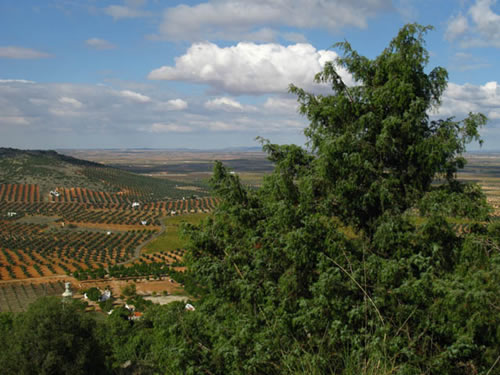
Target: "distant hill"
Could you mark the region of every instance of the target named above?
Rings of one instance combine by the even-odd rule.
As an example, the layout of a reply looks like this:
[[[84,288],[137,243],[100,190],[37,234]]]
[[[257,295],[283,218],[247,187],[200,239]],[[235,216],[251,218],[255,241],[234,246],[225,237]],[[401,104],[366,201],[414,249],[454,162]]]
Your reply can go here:
[[[10,148],[0,148],[0,184],[28,184],[39,185],[41,196],[47,196],[49,191],[59,188],[84,188],[96,191],[122,193],[143,201],[170,199],[176,199],[191,195],[207,195],[202,187],[183,184],[178,182],[139,175],[101,164],[60,154],[55,151],[35,150],[22,150]]]

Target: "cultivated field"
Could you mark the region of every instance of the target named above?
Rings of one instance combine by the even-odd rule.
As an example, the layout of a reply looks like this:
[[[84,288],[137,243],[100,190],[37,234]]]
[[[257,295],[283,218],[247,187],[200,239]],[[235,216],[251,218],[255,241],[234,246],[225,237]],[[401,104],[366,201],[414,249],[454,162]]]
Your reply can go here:
[[[481,186],[487,197],[489,202],[495,210],[493,215],[496,217],[500,217],[500,153],[480,153],[472,154],[465,155],[468,162],[464,171],[459,173],[459,179],[463,181],[476,182]]]
[[[105,192],[93,192],[83,188],[57,189],[58,195],[50,195],[48,203],[37,199],[38,186],[34,185],[0,184],[0,211],[0,280],[10,280],[29,279],[106,268],[137,259],[142,247],[164,230],[163,217],[210,212],[217,204],[217,200],[209,197],[162,201],[133,201],[122,196]],[[168,250],[178,249],[176,245]]]

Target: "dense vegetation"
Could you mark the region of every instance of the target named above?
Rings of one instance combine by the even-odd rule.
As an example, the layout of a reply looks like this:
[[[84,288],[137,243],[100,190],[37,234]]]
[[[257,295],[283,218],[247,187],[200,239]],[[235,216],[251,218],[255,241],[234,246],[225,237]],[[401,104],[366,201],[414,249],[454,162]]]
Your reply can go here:
[[[326,65],[316,80],[332,85],[333,95],[314,95],[292,86],[311,125],[306,130],[310,148],[291,145],[278,146],[264,141],[264,147],[276,167],[259,190],[248,189],[220,163],[216,164],[212,184],[221,202],[214,215],[198,226],[186,226],[191,242],[187,257],[190,282],[203,290],[203,296],[195,302],[196,311],[186,311],[181,303],[148,308],[143,320],[132,325],[114,314],[104,323],[108,328],[99,338],[108,344],[101,349],[108,354],[101,367],[118,373],[123,364],[130,373],[207,374],[493,374],[499,372],[500,324],[500,225],[479,221],[459,237],[444,218],[447,214],[486,220],[488,209],[482,193],[476,188],[460,186],[454,175],[466,163],[461,155],[469,142],[480,139],[478,130],[487,120],[482,114],[471,114],[462,121],[429,119],[429,110],[438,105],[448,79],[443,67],[426,72],[428,57],[423,38],[429,28],[407,24],[380,55],[372,60],[358,54],[347,42],[338,44],[345,54],[336,63],[350,71],[358,85],[347,88],[331,63]],[[14,351],[29,344],[26,330],[16,321],[32,317],[28,311],[27,318],[4,319],[0,329],[10,335],[12,356],[0,354],[1,368],[12,369],[12,362],[28,361],[28,351]],[[67,356],[79,358],[88,348],[74,346]],[[436,210],[435,205],[450,195],[452,203]],[[90,330],[67,326],[71,340],[74,328],[80,335]],[[419,207],[425,217],[416,223],[415,216]],[[432,184],[438,177],[444,182],[439,187]]]

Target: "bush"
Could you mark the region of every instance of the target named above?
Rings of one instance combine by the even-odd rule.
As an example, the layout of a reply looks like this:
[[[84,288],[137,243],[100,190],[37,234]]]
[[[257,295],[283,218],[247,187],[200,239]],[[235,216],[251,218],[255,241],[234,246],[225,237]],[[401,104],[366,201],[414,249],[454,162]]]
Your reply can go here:
[[[127,297],[135,296],[136,294],[136,284],[134,283],[133,283],[126,285],[122,290],[122,294]]]
[[[96,287],[92,287],[85,291],[85,292],[90,300],[95,302],[99,301],[99,300],[101,296],[101,292]]]

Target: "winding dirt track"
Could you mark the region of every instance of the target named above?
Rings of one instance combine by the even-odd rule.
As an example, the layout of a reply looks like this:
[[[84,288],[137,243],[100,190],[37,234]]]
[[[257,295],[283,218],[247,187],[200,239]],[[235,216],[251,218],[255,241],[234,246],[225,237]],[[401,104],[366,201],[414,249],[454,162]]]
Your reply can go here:
[[[134,252],[134,256],[126,261],[118,263],[115,264],[118,265],[122,265],[130,263],[136,260],[140,257],[141,250],[152,241],[165,232],[166,228],[164,221],[165,217],[161,217],[163,218],[160,218],[161,222],[161,228],[159,232],[155,234],[148,240],[142,243],[135,248]]]

